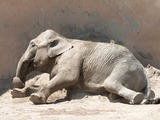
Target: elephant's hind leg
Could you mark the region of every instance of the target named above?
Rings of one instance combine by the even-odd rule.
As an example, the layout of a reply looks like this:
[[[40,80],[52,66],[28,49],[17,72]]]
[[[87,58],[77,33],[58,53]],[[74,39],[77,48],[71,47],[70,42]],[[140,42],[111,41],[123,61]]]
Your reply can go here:
[[[139,104],[143,101],[144,97],[144,95],[142,93],[133,91],[133,90],[127,88],[120,83],[116,81],[109,78],[107,78],[104,83],[103,85],[105,89],[109,92],[116,94],[124,98],[129,101],[130,104]]]
[[[122,96],[123,97],[128,100],[129,100],[129,103],[132,104],[139,104],[143,101],[144,97],[144,95],[142,93],[138,92],[136,92],[127,88],[123,86],[122,86],[120,90],[118,91],[118,95]]]

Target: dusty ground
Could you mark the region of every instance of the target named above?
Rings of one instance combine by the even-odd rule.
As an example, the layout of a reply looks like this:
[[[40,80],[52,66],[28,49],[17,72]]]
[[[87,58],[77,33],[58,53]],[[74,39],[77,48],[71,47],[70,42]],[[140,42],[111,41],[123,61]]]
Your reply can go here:
[[[10,92],[12,90],[9,90],[0,96],[0,119],[5,120],[33,120],[38,119],[42,120],[46,119],[53,120],[76,120],[74,119],[81,120],[89,119],[96,120],[104,120],[102,119],[114,120],[159,120],[160,116],[160,105],[131,105],[120,103],[110,103],[107,97],[99,95],[89,95],[82,93],[74,93],[72,96],[73,99],[70,101],[60,101],[62,102],[54,101],[65,96],[65,91],[57,91],[59,92],[53,94],[49,99],[50,103],[52,104],[38,105],[34,105],[30,102],[28,97],[24,98],[18,98],[12,99]],[[159,78],[160,73],[159,71],[152,67],[149,69],[147,69],[148,74],[151,79],[152,85],[152,90],[155,92],[156,96],[160,96],[160,76]]]

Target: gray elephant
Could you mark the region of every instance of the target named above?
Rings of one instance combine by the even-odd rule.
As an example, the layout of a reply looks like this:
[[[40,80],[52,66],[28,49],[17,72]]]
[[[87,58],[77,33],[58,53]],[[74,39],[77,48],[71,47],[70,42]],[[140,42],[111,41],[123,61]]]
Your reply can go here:
[[[86,41],[79,40],[73,39],[69,39],[64,37],[52,30],[47,30],[41,33],[38,37],[30,41],[30,43],[27,49],[21,58],[18,64],[16,73],[16,77],[14,77],[13,82],[17,88],[23,88],[25,85],[25,81],[27,74],[34,70],[49,73],[50,75],[50,80],[40,89],[38,89],[36,93],[31,94],[30,99],[34,104],[41,104],[46,103],[48,97],[54,92],[61,89],[65,88],[67,89],[78,88],[84,91],[95,94],[109,93],[113,96],[120,96],[124,98],[131,104],[140,104],[144,100],[148,100],[151,92],[151,87],[150,82],[147,76],[143,66],[141,64],[126,47],[121,46],[114,43],[105,43]]]

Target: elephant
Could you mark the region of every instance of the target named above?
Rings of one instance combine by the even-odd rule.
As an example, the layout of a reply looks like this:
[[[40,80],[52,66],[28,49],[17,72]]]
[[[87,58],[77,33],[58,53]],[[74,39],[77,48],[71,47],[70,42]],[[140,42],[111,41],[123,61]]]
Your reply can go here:
[[[68,90],[77,89],[90,93],[95,94],[101,94],[106,93],[112,96],[119,96],[127,100],[131,104],[140,104],[144,101],[148,100],[151,92],[151,86],[149,78],[147,76],[143,66],[127,48],[121,45],[114,43],[107,43],[88,41],[66,38],[53,30],[49,29],[40,34],[36,38],[31,40],[27,49],[22,56],[19,61],[17,66],[16,75],[13,79],[14,86],[20,89],[24,88],[26,80],[26,76],[31,72],[35,70],[45,73],[49,73],[49,81],[42,87],[35,92],[30,95],[30,100],[35,104],[45,104],[49,96],[53,93],[64,88]]]

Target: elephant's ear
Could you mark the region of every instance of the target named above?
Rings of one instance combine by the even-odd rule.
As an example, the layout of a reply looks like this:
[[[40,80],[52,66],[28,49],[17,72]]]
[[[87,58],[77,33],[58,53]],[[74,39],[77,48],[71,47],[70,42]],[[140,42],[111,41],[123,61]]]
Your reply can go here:
[[[48,55],[49,57],[53,57],[57,55],[61,54],[68,50],[72,48],[71,42],[70,44],[67,40],[66,40],[62,38],[63,39],[57,39],[50,43],[48,47]]]

